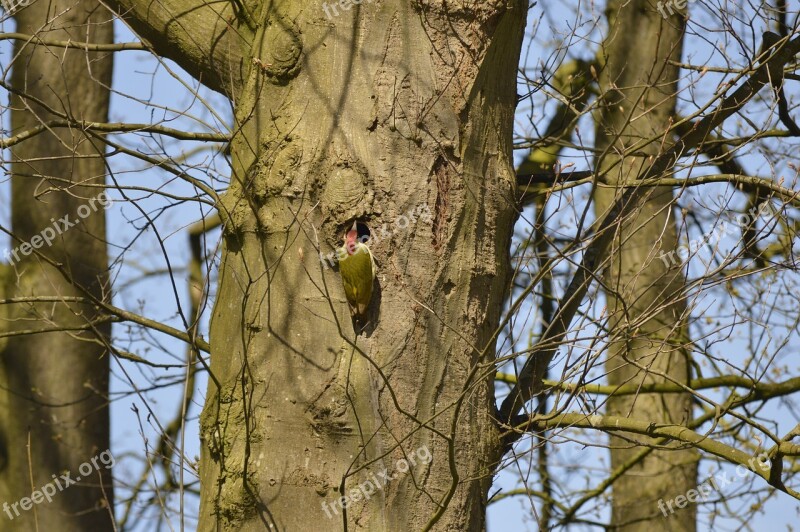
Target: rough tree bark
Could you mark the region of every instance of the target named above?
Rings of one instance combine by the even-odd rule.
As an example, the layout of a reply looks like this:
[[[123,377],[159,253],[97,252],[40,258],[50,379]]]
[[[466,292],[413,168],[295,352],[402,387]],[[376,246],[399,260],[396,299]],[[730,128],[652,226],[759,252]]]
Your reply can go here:
[[[97,201],[105,175],[102,144],[91,140],[76,129],[49,130],[12,147],[12,247],[17,247],[11,265],[4,265],[4,291],[7,298],[50,298],[49,302],[7,304],[0,327],[4,334],[51,328],[62,331],[9,337],[0,353],[0,434],[2,453],[0,464],[0,499],[11,505],[69,470],[72,480],[80,475],[78,467],[109,448],[108,383],[109,363],[106,349],[101,340],[110,334],[110,323],[100,317],[92,304],[54,302],[53,298],[90,296],[106,299],[107,269],[104,208]],[[17,40],[12,75],[11,119],[13,131],[22,131],[67,114],[71,120],[107,121],[112,65],[112,54],[56,49]],[[76,531],[112,529],[111,508],[113,493],[110,471],[101,464],[92,474],[28,511],[14,510],[0,514],[3,530],[44,530]],[[47,38],[99,43],[113,43],[111,13],[94,1],[54,0],[34,2],[16,15],[17,31]],[[54,218],[61,233],[48,246],[41,244],[45,229],[55,227]],[[20,246],[24,242],[42,246],[34,252]],[[66,215],[76,225],[67,229],[60,219]]]
[[[466,3],[391,0],[343,7],[301,2],[198,3],[118,1],[117,8],[155,49],[192,68],[235,102],[236,134],[230,146],[234,177],[219,206],[225,225],[219,288],[211,323],[212,377],[202,418],[201,513],[199,529],[306,530],[339,527],[345,518],[350,529],[419,530],[436,522],[437,529],[479,530],[484,526],[486,497],[499,445],[491,416],[495,405],[492,384],[495,333],[509,273],[508,251],[515,212],[515,183],[511,157],[512,118],[516,102],[515,77],[527,7],[521,0]],[[380,266],[367,332],[355,338],[339,276],[318,259],[335,247],[354,218],[367,223],[377,238],[371,247]],[[382,489],[349,505],[346,516],[335,500],[383,470],[396,477]],[[429,464],[417,457],[408,472],[397,471],[397,462],[424,448],[434,456]],[[170,28],[196,23],[190,41],[170,37]]]
[[[622,223],[608,252],[612,258],[603,272],[611,340],[606,366],[609,384],[642,383],[671,381],[687,384],[690,379],[686,306],[682,297],[685,281],[680,263],[668,267],[659,255],[676,249],[678,242],[671,187],[641,187],[632,202],[641,205]],[[669,64],[669,60],[680,61],[683,26],[681,15],[664,20],[648,0],[629,2],[612,0],[607,10],[609,30],[601,51],[602,69],[599,80],[602,97],[597,129],[598,173],[605,173],[610,183],[635,181],[662,150],[676,103],[678,68]],[[666,519],[657,505],[659,499],[669,500],[696,487],[698,453],[694,450],[679,450],[679,445],[668,445],[666,450],[655,451],[635,463],[613,485],[612,525],[616,531],[695,530],[695,505],[690,505]],[[692,413],[692,397],[689,393],[611,396],[607,403],[607,414],[659,422],[686,424]],[[652,444],[657,440],[633,435],[611,437],[611,470],[624,468],[642,449],[633,443]],[[593,192],[598,218],[607,212],[623,187],[599,187]]]

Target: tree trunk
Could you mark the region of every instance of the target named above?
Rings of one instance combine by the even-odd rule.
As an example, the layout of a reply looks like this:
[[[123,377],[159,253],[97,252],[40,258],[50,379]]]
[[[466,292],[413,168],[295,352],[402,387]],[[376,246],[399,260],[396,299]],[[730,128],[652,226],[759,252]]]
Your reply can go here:
[[[493,365],[496,331],[509,276],[509,245],[516,210],[511,135],[516,98],[515,77],[526,14],[524,2],[453,3],[384,1],[343,7],[264,3],[252,17],[266,22],[255,31],[247,73],[233,95],[238,131],[231,145],[234,175],[221,207],[225,228],[219,287],[211,324],[212,374],[201,424],[201,511],[199,529],[290,530],[353,529],[386,530],[483,530],[486,498],[500,443],[491,415],[494,410]],[[365,332],[355,335],[338,273],[318,258],[334,250],[355,218],[369,225],[379,274]]]
[[[4,265],[5,297],[28,298],[28,302],[8,305],[2,323],[3,333],[48,329],[55,332],[10,336],[3,347],[0,367],[2,464],[0,470],[0,499],[6,503],[1,514],[4,530],[43,530],[76,531],[112,529],[113,490],[110,471],[108,397],[109,362],[104,342],[110,332],[110,323],[100,318],[93,304],[57,302],[58,298],[92,296],[99,299],[108,298],[104,207],[98,200],[105,173],[102,144],[82,134],[79,128],[47,130],[12,147],[12,251],[5,255],[11,264]],[[11,99],[13,132],[20,132],[66,115],[75,121],[107,121],[112,64],[111,54],[51,48],[17,40],[12,78],[15,94]],[[94,1],[54,0],[34,2],[16,15],[17,31],[51,39],[99,43],[114,42],[110,13]],[[47,302],[30,303],[30,298],[52,298]],[[68,486],[62,475],[68,474],[76,483]],[[59,483],[46,490],[42,488],[58,479]],[[52,490],[51,502],[43,497]]]
[[[665,382],[689,383],[689,349],[686,307],[682,297],[685,281],[680,264],[670,266],[658,257],[663,253],[677,249],[677,232],[673,209],[673,194],[669,187],[640,187],[633,201],[639,205],[622,223],[609,252],[610,260],[603,273],[609,316],[610,344],[606,367],[610,384]],[[599,80],[603,97],[597,132],[598,169],[612,183],[635,180],[652,161],[651,155],[659,154],[675,108],[678,70],[669,60],[680,61],[683,23],[679,15],[665,21],[647,1],[624,2],[615,0],[608,3],[609,33],[601,52],[602,71]],[[696,487],[698,453],[694,450],[679,450],[677,445],[667,445],[667,450],[654,451],[635,463],[613,484],[612,529],[630,531],[695,530],[696,509],[692,504],[665,519],[657,501],[667,501]],[[659,422],[686,424],[692,414],[692,399],[689,393],[629,395],[608,398],[607,414]],[[611,470],[623,468],[644,449],[641,445],[655,444],[655,439],[626,434],[611,438]],[[594,193],[598,218],[606,212],[623,188],[599,186]]]

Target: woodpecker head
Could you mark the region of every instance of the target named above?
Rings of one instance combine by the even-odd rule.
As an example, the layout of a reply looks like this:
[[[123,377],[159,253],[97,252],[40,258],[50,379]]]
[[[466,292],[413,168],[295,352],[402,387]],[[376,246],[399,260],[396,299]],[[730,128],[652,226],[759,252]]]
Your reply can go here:
[[[357,250],[356,246],[358,239],[357,222],[354,222],[351,229],[346,233],[345,242],[345,247],[349,255],[353,255]]]

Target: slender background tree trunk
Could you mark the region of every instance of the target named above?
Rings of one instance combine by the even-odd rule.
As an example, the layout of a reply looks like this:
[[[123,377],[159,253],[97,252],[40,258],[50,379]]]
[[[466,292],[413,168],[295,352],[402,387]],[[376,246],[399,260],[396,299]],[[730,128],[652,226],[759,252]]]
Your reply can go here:
[[[682,297],[685,281],[680,263],[669,269],[658,256],[677,249],[677,236],[671,187],[641,187],[634,200],[638,205],[621,225],[609,252],[612,257],[602,276],[606,293],[611,341],[606,366],[609,384],[667,382],[689,383],[689,365],[686,305]],[[600,79],[602,106],[597,128],[598,172],[604,172],[612,184],[635,180],[664,145],[663,138],[671,123],[676,101],[678,68],[668,63],[681,57],[682,21],[678,15],[665,21],[648,1],[625,2],[613,0],[608,4],[609,33],[601,51],[602,68]],[[655,444],[654,438],[626,434],[610,438],[612,471],[632,464],[613,485],[612,529],[630,531],[695,530],[696,507],[692,504],[666,519],[658,505],[658,499],[670,500],[696,487],[698,452],[670,444],[635,461],[643,450],[634,443]],[[686,424],[692,415],[692,399],[689,393],[640,394],[609,397],[606,414],[665,423]],[[600,186],[594,192],[597,216],[603,216],[623,188]]]
[[[3,333],[52,328],[57,332],[9,337],[0,356],[0,500],[11,505],[67,472],[80,481],[24,512],[18,505],[19,517],[13,509],[0,515],[1,530],[51,530],[66,531],[111,530],[113,495],[110,471],[102,463],[84,478],[78,468],[109,448],[108,382],[109,365],[107,351],[101,339],[110,335],[110,322],[100,320],[93,305],[52,302],[10,304],[0,325]],[[39,243],[38,253],[16,251],[19,260],[4,266],[6,296],[20,298],[84,297],[88,293],[99,299],[108,298],[104,207],[96,202],[105,178],[104,147],[75,128],[47,131],[12,147],[12,247]],[[112,64],[111,54],[49,48],[16,40],[12,80],[14,89],[34,98],[11,96],[12,129],[17,132],[66,115],[77,121],[107,121]],[[96,1],[43,0],[34,2],[16,15],[17,31],[53,39],[100,43],[113,43],[112,15]],[[57,225],[63,232],[48,246],[35,239]],[[67,229],[59,220],[66,215],[75,226]]]

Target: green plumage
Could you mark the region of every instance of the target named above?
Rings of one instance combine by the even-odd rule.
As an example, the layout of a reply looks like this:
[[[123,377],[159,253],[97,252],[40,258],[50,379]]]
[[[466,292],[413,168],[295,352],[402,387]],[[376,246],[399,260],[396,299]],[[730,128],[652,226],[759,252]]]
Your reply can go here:
[[[350,307],[351,315],[356,316],[364,315],[370,303],[375,275],[375,266],[373,258],[368,246],[362,243],[355,243],[353,254],[348,254],[346,246],[340,249],[339,256],[339,268],[346,296]]]

